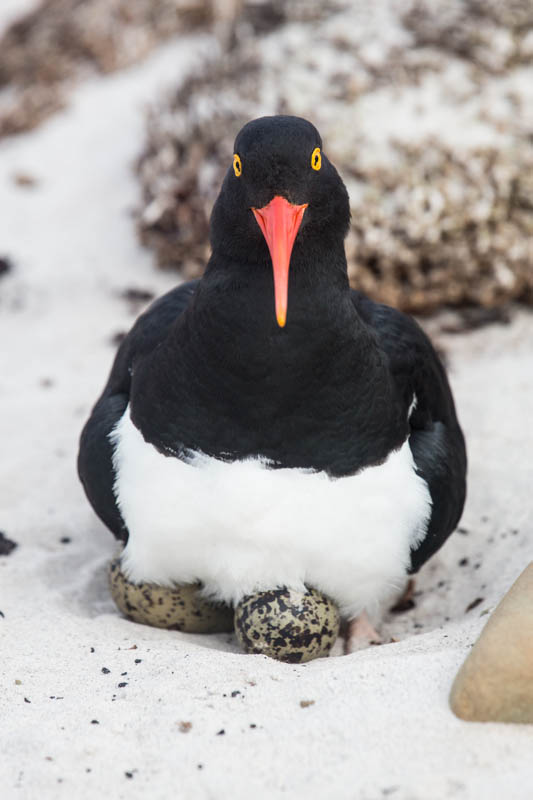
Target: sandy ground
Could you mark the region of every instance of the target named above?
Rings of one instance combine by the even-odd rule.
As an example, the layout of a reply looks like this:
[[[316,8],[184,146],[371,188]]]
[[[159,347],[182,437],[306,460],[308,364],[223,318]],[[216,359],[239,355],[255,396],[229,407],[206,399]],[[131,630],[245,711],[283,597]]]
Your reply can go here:
[[[0,279],[0,529],[20,545],[9,557],[0,558],[0,783],[2,798],[232,798],[264,797],[420,800],[452,798],[531,798],[533,727],[462,723],[450,713],[446,700],[454,675],[495,604],[533,556],[532,466],[533,430],[529,419],[533,389],[533,314],[516,309],[511,324],[459,335],[437,334],[449,358],[451,378],[470,450],[469,499],[460,529],[417,578],[416,607],[402,615],[387,615],[382,630],[399,641],[354,654],[293,666],[239,653],[233,636],[200,636],[151,629],[122,620],[109,598],[105,573],[114,543],[85,500],[75,472],[76,439],[113,358],[112,336],[128,328],[141,307],[121,296],[132,286],[159,294],[171,287],[174,276],[154,270],[151,256],[138,246],[130,214],[138,194],[130,163],[140,150],[143,133],[142,108],[160,88],[194,66],[195,57],[210,43],[201,39],[167,45],[141,66],[82,86],[69,108],[36,132],[0,144],[0,254],[11,259],[14,269]],[[35,179],[35,186],[19,186],[13,179],[20,172]]]

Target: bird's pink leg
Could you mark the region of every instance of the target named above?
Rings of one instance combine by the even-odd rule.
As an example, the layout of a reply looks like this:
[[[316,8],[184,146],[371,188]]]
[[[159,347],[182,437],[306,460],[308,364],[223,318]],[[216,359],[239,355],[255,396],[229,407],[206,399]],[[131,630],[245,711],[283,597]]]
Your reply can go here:
[[[346,628],[344,651],[349,654],[368,647],[372,644],[381,644],[383,640],[380,634],[376,631],[371,622],[366,611],[363,611],[359,616],[349,621]]]

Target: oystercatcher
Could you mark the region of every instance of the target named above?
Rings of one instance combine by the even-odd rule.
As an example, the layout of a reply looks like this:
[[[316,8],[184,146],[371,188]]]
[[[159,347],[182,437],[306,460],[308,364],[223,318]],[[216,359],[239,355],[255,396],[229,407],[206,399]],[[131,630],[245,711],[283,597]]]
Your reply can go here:
[[[346,619],[354,619],[404,583],[442,545],[458,523],[465,499],[466,450],[444,369],[425,333],[410,316],[372,301],[349,286],[344,246],[350,215],[347,189],[323,150],[319,133],[307,120],[289,116],[271,116],[251,121],[241,130],[211,218],[211,256],[202,279],[182,284],[152,304],[135,324],[118,350],[108,381],[82,433],[78,466],[84,489],[96,513],[125,546],[120,564],[129,582],[173,586],[201,581],[205,597],[233,606],[252,594],[280,588],[303,592],[308,586],[333,599]]]

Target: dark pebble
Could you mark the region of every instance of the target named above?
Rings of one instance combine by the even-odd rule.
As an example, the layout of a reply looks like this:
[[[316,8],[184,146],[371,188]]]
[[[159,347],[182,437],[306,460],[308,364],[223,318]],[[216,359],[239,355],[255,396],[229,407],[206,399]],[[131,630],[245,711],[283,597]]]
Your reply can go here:
[[[72,539],[70,537],[66,536],[60,538],[60,543],[63,544],[67,544],[71,543]]]
[[[34,188],[38,184],[38,180],[32,175],[28,173],[24,172],[16,172],[12,177],[15,184],[20,187],[25,188]]]
[[[474,600],[466,607],[465,612],[468,612],[473,609],[480,605],[483,602],[484,598],[479,597]]]
[[[0,257],[0,276],[6,275],[13,269],[13,265],[10,259],[6,257]]]
[[[127,686],[128,685],[127,682],[121,682],[119,683],[118,684],[118,688],[123,688]]]
[[[102,667],[101,671],[102,671],[103,674],[109,674],[111,670],[106,667]]]
[[[154,298],[154,293],[150,290],[143,289],[134,287],[128,287],[121,292],[120,296],[124,299],[131,302],[145,302],[150,300]]]
[[[92,721],[91,719],[91,724],[96,725],[100,724],[98,720],[94,719]]]
[[[467,566],[469,562],[469,560],[467,557],[463,557],[465,558],[460,559],[458,563],[459,566],[464,567],[462,566]]]
[[[7,537],[4,533],[0,531],[0,556],[7,556],[18,546],[17,543]]]
[[[216,735],[218,736],[225,735],[225,731],[224,729],[220,729],[222,730],[218,731]]]
[[[118,331],[111,335],[110,340],[110,344],[116,347],[120,345],[127,335],[125,331]]]

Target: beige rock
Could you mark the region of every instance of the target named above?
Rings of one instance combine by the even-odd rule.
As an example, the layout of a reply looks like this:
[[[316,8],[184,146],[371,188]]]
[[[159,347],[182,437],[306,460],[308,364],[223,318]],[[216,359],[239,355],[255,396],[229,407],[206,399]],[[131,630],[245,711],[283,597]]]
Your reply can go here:
[[[451,690],[450,703],[453,712],[462,719],[474,721],[495,721],[521,723],[533,723],[533,561],[519,577],[497,607],[456,677]]]

